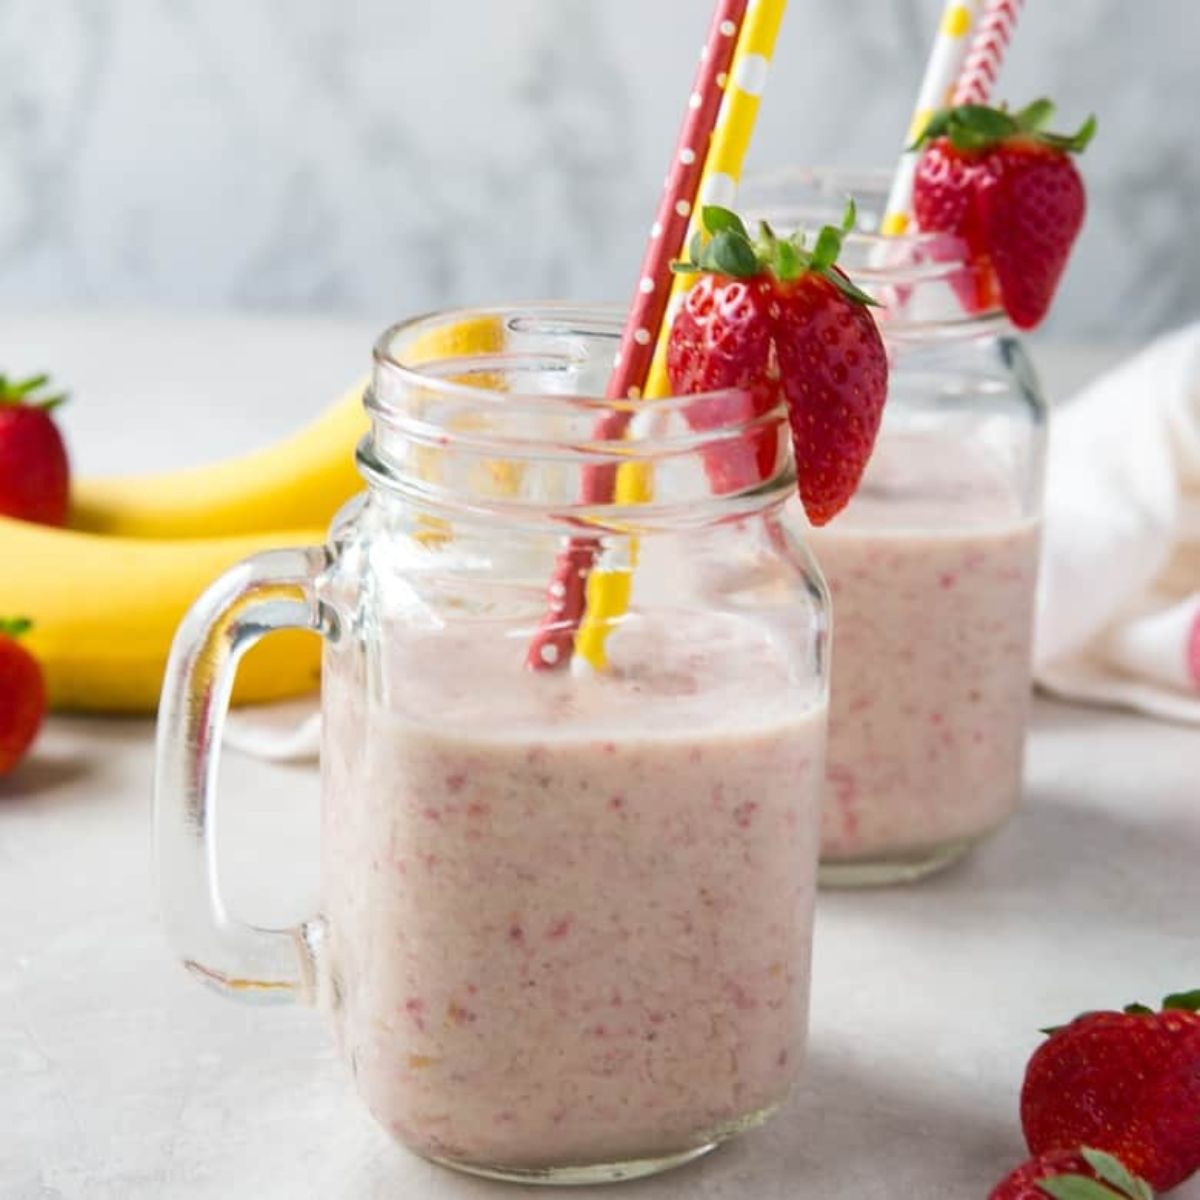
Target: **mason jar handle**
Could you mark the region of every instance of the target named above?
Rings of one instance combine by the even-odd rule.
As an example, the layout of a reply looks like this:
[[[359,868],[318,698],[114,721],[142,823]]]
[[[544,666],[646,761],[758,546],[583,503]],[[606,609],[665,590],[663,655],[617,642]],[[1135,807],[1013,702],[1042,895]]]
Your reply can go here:
[[[266,552],[235,565],[206,590],[183,619],[171,647],[158,716],[155,782],[155,837],[160,903],[168,935],[188,971],[227,996],[256,1002],[314,1001],[317,986],[320,926],[316,919],[289,929],[262,928],[239,921],[227,910],[219,886],[216,838],[218,752],[236,670],[241,656],[268,632],[306,628],[328,636],[334,631],[329,616],[317,600],[315,582],[329,562],[323,548],[298,548]]]

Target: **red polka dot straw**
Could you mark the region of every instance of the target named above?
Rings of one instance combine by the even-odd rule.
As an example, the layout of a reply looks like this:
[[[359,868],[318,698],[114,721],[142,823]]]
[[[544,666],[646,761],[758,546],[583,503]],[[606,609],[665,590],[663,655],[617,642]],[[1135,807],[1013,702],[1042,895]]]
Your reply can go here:
[[[718,0],[656,215],[606,391],[608,399],[639,398],[649,372],[671,289],[671,262],[681,255],[709,144],[723,98],[723,92],[749,0]],[[574,634],[584,611],[586,580],[599,549],[599,538],[574,536],[558,557],[547,593],[547,610],[527,652],[527,666],[539,670],[562,666],[570,659]],[[616,466],[587,466],[582,471],[581,501],[585,504],[608,503],[614,495]],[[609,412],[597,425],[594,435],[598,441],[621,439],[633,415],[626,410]]]

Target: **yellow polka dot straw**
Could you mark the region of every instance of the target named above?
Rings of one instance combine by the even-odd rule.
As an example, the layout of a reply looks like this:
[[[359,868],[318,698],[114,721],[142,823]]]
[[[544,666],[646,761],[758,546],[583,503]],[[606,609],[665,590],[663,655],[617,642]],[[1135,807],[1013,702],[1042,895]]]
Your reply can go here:
[[[908,229],[913,185],[918,155],[907,149],[923,132],[933,112],[951,102],[971,43],[972,32],[978,23],[982,0],[948,0],[943,11],[920,87],[916,104],[906,135],[905,150],[898,162],[880,231],[889,236],[902,235]]]
[[[734,203],[745,157],[750,144],[787,0],[751,0],[735,51],[719,118],[705,158],[698,196],[687,239],[702,228],[701,212],[704,205],[715,204],[728,207]],[[614,621],[627,611],[638,549],[635,537],[614,542],[588,578],[585,615],[575,638],[575,658],[600,671],[607,665],[605,644]],[[671,394],[666,368],[666,350],[671,325],[692,279],[676,274],[643,395],[657,399]],[[616,502],[626,504],[643,503],[652,497],[652,476],[648,464],[630,461],[617,469]]]

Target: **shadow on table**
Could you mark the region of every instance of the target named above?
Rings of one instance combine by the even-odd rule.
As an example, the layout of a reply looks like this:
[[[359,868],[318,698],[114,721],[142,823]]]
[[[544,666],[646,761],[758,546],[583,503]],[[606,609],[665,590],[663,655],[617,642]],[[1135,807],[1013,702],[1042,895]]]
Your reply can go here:
[[[900,1065],[882,1066],[857,1058],[852,1047],[818,1046],[810,1052],[797,1093],[784,1109],[760,1129],[733,1140],[706,1158],[651,1179],[620,1185],[619,1194],[651,1200],[796,1200],[800,1197],[836,1196],[867,1200],[894,1200],[899,1196],[920,1196],[926,1200],[955,1200],[983,1196],[990,1184],[1024,1156],[1015,1120],[995,1121],[986,1111],[992,1099],[980,1088],[974,1101],[964,1102],[962,1079],[955,1090],[916,1089]],[[336,1192],[337,1200],[392,1200],[402,1179],[408,1188],[403,1195],[454,1197],[458,1200],[545,1200],[545,1188],[494,1184],[465,1176],[447,1175],[442,1169],[412,1158],[399,1148],[379,1145],[375,1139],[360,1165]],[[615,1196],[612,1186],[569,1189],[572,1196]]]
[[[1134,721],[1142,734],[1151,736],[1158,730],[1164,739],[1178,738],[1180,732],[1195,729],[1191,723],[1151,715],[1130,707],[1114,704],[1091,704],[1061,699],[1039,689],[1035,693],[1033,723],[1036,730],[1057,733],[1086,732],[1090,737],[1111,727],[1127,732]]]
[[[1195,863],[1200,860],[1200,813],[1187,820],[1176,807],[1156,811],[1152,797],[1130,797],[1128,811],[1114,812],[1111,806],[1091,805],[1085,796],[1044,787],[1029,796],[1020,814],[1002,834],[942,879],[931,880],[930,894],[978,889],[980,897],[1009,911],[1028,908],[1032,913],[1052,906],[1060,918],[1074,912],[1082,920],[1114,920],[1124,925],[1141,924],[1160,934],[1194,934],[1194,906],[1200,899]]]
[[[811,1049],[796,1097],[764,1128],[728,1144],[706,1160],[625,1190],[644,1198],[701,1200],[751,1196],[756,1200],[794,1200],[800,1196],[853,1196],[858,1200],[891,1200],[900,1195],[944,1198],[983,1195],[989,1183],[1022,1157],[1020,1134],[1012,1121],[998,1121],[987,1111],[991,1098],[981,1093],[975,1103],[964,1103],[963,1087],[916,1088],[905,1068],[861,1060],[851,1049],[826,1046]]]
[[[91,772],[93,766],[85,757],[71,758],[39,754],[35,751],[9,775],[0,778],[0,802],[8,804],[13,801],[34,800],[49,796],[79,780]]]

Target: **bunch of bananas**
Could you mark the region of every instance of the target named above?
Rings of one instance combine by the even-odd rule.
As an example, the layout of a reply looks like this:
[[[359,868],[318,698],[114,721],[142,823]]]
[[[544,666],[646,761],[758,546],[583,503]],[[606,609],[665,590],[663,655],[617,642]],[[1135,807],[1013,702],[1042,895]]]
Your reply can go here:
[[[203,467],[163,474],[72,481],[70,523],[65,529],[0,518],[0,585],[0,613],[27,616],[35,623],[25,643],[43,665],[51,706],[61,710],[151,712],[156,708],[172,636],[186,611],[218,574],[244,558],[266,549],[319,544],[339,507],[362,488],[353,451],[368,427],[359,383],[302,431],[264,450]],[[310,691],[319,683],[320,647],[316,634],[290,630],[265,639],[248,653],[239,667],[233,703],[266,702]],[[432,328],[405,348],[408,364],[496,352],[506,343],[500,316],[485,311]]]
[[[184,613],[213,579],[240,559],[272,547],[320,543],[335,511],[363,486],[354,463],[354,449],[367,427],[359,385],[304,430],[262,451],[191,470],[133,477],[73,480],[70,527],[57,528],[0,517],[0,612],[29,616],[35,622],[26,644],[42,664],[53,708],[144,713],[156,707],[171,639]],[[234,702],[267,701],[312,690],[319,680],[319,644],[315,635],[289,631],[264,640],[247,655],[238,674]]]

